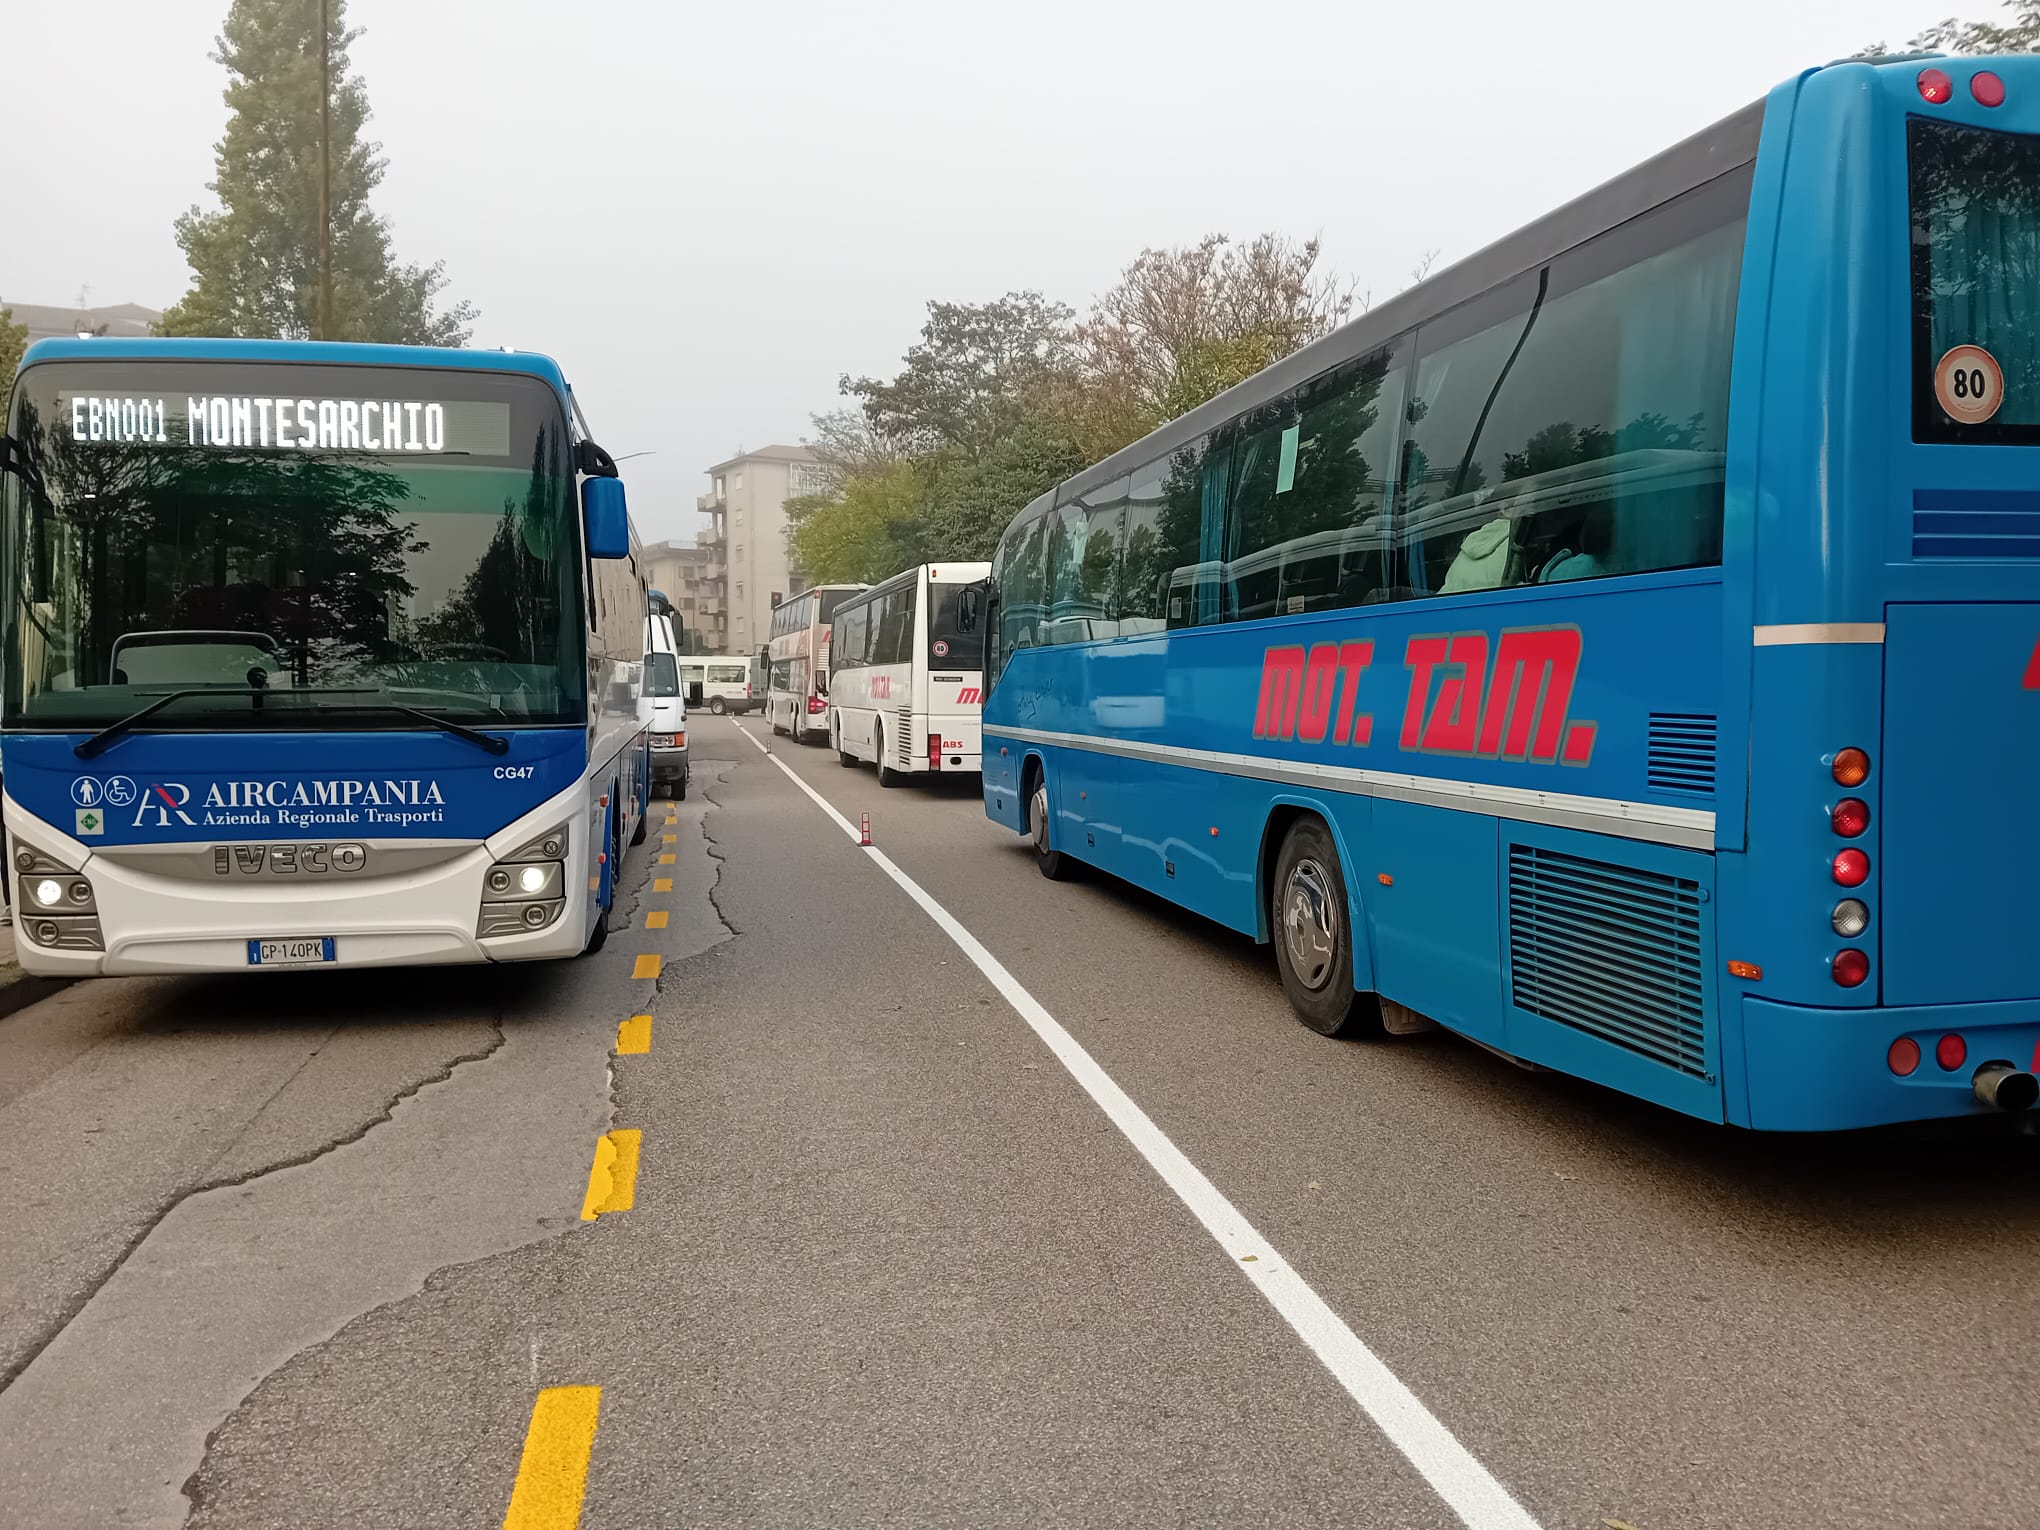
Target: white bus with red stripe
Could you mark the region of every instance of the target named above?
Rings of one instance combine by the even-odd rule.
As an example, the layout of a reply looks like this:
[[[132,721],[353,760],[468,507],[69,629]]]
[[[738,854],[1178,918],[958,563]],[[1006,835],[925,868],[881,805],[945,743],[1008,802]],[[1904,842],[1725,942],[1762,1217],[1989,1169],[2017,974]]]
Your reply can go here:
[[[836,609],[831,641],[830,738],[845,767],[869,760],[877,765],[881,784],[894,785],[907,774],[933,771],[976,772],[980,769],[980,718],[983,694],[983,586],[991,568],[987,562],[920,564],[846,600]]]

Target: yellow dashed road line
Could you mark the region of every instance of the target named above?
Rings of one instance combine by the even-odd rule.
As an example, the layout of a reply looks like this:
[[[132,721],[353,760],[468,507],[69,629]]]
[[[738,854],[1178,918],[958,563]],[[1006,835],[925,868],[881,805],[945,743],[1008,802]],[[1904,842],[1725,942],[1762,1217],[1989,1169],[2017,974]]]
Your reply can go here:
[[[654,878],[653,887],[654,892],[672,892],[672,878]]]
[[[677,859],[676,854],[671,852],[661,854],[658,858],[658,864],[663,865],[675,865]]]
[[[579,1523],[589,1459],[597,1426],[601,1389],[597,1385],[542,1388],[535,1401],[520,1464],[502,1530],[573,1530]]]
[[[600,1215],[623,1211],[632,1208],[642,1132],[634,1129],[618,1129],[598,1139],[581,1216],[582,1220],[593,1221]]]
[[[662,957],[655,953],[639,954],[636,959],[632,975],[634,979],[656,979],[660,974],[662,963]]]
[[[645,923],[647,929],[663,929],[667,927],[669,915],[666,911],[656,911],[648,914]]]
[[[649,1052],[651,1040],[652,1018],[651,1014],[640,1014],[621,1022],[618,1031],[616,1051],[621,1055],[641,1055]]]

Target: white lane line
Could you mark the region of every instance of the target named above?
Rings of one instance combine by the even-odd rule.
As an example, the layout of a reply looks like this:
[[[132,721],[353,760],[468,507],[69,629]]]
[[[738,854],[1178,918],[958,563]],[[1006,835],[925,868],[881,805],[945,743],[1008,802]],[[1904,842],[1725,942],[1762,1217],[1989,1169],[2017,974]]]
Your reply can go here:
[[[1099,1107],[1200,1222],[1366,1414],[1470,1530],[1539,1530],[1533,1517],[1389,1369],[1049,1013],[968,930],[875,846],[864,851],[952,939],[1042,1040]],[[740,731],[855,842],[860,835],[850,821],[741,724]]]

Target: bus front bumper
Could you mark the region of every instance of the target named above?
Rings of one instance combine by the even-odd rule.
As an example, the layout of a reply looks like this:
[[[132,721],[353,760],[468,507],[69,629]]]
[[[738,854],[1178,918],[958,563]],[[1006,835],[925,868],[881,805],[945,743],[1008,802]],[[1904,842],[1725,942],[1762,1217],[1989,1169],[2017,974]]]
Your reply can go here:
[[[585,947],[595,906],[589,835],[564,796],[482,843],[365,839],[367,870],[345,877],[230,876],[218,882],[161,874],[146,861],[101,854],[6,803],[9,848],[41,850],[90,882],[99,950],[72,948],[44,939],[45,923],[24,877],[13,878],[15,956],[25,973],[62,978],[410,966],[557,959],[576,955]],[[568,829],[564,859],[558,863],[558,914],[541,928],[480,937],[488,871],[534,838],[563,823]],[[332,960],[283,963],[251,961],[251,941],[332,941]],[[431,863],[376,875],[380,856],[418,858],[422,850]]]

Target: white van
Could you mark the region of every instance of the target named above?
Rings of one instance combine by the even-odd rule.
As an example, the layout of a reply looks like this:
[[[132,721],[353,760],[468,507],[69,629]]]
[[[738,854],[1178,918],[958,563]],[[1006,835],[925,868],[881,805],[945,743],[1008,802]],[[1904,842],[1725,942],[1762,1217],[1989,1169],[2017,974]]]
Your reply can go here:
[[[654,613],[646,617],[641,696],[649,738],[652,790],[655,796],[662,783],[670,787],[676,799],[685,800],[690,774],[687,744],[684,684],[669,617]]]
[[[763,697],[755,691],[751,663],[743,658],[692,655],[680,659],[684,683],[702,685],[702,703],[713,714],[746,713],[763,704]]]

